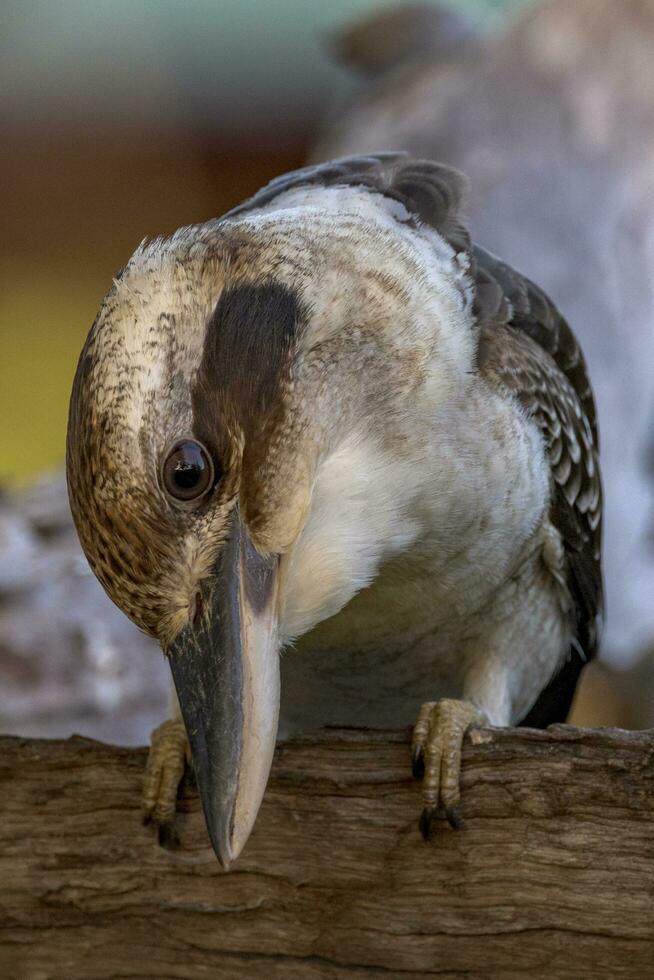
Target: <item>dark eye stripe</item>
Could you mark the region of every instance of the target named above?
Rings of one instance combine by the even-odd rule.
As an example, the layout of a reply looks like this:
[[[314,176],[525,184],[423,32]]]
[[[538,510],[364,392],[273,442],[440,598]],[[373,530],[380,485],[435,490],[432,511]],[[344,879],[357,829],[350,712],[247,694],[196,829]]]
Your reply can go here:
[[[162,467],[162,482],[165,492],[173,499],[179,501],[189,501],[198,500],[210,490],[215,481],[215,472],[212,459],[203,445],[195,440],[186,439],[177,441],[167,452]]]

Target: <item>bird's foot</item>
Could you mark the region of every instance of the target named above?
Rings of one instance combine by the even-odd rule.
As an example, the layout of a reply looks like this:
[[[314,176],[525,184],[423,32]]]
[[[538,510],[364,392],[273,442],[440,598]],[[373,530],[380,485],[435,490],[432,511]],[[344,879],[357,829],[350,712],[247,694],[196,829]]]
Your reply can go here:
[[[143,820],[145,824],[153,823],[157,828],[159,844],[172,849],[180,843],[175,826],[175,815],[179,789],[190,761],[190,749],[184,725],[181,720],[168,720],[153,731],[146,767],[142,800],[143,804]]]
[[[451,827],[458,828],[463,822],[459,809],[461,757],[464,736],[470,727],[487,723],[483,713],[470,702],[465,700],[444,699],[423,704],[413,731],[412,746],[413,771],[416,778],[423,780],[423,791],[424,807],[420,821],[420,829],[424,838],[429,839],[435,817],[443,812]]]

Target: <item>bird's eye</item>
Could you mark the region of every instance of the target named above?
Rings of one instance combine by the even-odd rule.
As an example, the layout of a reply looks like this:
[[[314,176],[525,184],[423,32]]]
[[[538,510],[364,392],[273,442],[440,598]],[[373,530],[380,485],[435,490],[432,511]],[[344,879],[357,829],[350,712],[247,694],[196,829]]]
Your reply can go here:
[[[205,495],[214,484],[214,468],[210,455],[202,444],[194,440],[187,439],[176,442],[167,453],[162,468],[162,480],[164,488],[168,495],[179,501],[195,501]]]

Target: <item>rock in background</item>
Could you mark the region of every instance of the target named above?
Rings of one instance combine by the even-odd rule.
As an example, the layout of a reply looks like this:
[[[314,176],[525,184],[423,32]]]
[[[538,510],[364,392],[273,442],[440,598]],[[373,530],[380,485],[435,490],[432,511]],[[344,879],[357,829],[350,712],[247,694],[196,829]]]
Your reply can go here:
[[[2,494],[0,504],[0,730],[38,737],[63,737],[75,732],[122,744],[145,744],[153,727],[166,715],[168,696],[168,669],[156,644],[138,631],[110,601],[92,574],[79,545],[71,520],[63,475],[45,479],[19,495]]]

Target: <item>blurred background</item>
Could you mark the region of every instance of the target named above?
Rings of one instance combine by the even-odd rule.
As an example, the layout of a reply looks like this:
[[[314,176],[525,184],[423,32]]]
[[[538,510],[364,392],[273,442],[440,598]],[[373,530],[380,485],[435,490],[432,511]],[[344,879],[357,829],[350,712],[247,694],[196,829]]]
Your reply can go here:
[[[0,271],[0,730],[32,735],[64,736],[76,731],[118,742],[143,742],[166,712],[167,676],[160,654],[111,605],[88,571],[72,532],[62,476],[68,398],[79,350],[112,277],[142,239],[219,215],[277,174],[310,161],[357,151],[404,148],[458,165],[472,177],[469,212],[475,237],[545,286],[583,340],[598,398],[605,459],[608,628],[602,662],[587,671],[573,719],[582,723],[654,726],[654,298],[654,0],[449,0],[424,4],[363,0],[276,0],[97,0],[5,0],[0,9],[0,92],[2,220]]]

